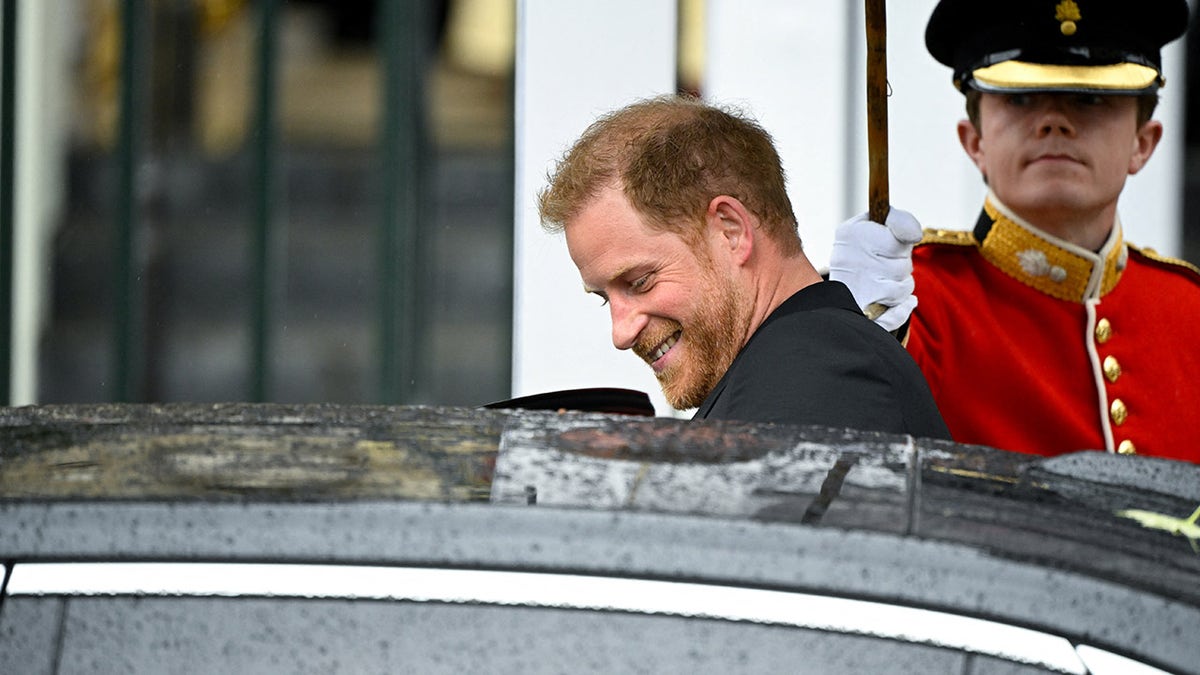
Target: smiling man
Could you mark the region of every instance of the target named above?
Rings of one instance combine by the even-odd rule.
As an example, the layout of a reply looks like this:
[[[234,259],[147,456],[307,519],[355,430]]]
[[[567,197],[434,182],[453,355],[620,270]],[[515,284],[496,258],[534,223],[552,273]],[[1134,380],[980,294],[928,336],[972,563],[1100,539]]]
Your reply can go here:
[[[752,120],[688,98],[664,97],[639,102],[606,115],[589,128],[557,165],[539,199],[540,218],[548,231],[563,232],[586,291],[602,298],[611,313],[613,346],[632,351],[653,369],[669,402],[678,409],[698,408],[696,418],[817,425],[947,438],[948,433],[916,364],[892,336],[862,316],[844,284],[823,281],[803,252],[778,155],[768,134]]]
[[[876,301],[909,309],[913,305],[882,300],[906,295],[888,284],[914,284],[919,304],[912,314],[907,346],[923,369],[955,440],[1044,455],[1089,449],[1200,461],[1200,275],[1194,266],[1127,244],[1116,207],[1127,178],[1145,167],[1165,130],[1152,116],[1162,84],[1160,47],[1185,33],[1189,19],[1186,0],[1024,0],[1008,2],[940,0],[927,26],[926,45],[936,60],[953,69],[954,85],[965,94],[968,119],[957,123],[958,138],[990,189],[981,213],[971,231],[929,231],[913,251],[911,232],[892,238],[889,229],[858,220],[840,226],[831,263],[831,278],[846,280],[862,307]],[[912,253],[912,278],[894,263]]]

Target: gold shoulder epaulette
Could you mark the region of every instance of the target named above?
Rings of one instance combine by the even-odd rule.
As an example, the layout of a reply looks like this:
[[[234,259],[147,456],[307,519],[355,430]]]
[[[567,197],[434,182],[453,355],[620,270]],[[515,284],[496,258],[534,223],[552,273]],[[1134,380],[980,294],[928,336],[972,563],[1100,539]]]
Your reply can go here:
[[[942,244],[964,246],[975,246],[975,241],[971,232],[958,230],[928,229],[923,230],[923,237],[918,245],[938,244]]]
[[[1146,247],[1141,247],[1130,244],[1129,248],[1134,251],[1149,259],[1166,265],[1183,268],[1190,271],[1196,275],[1200,275],[1200,268],[1190,262],[1180,259],[1162,255],[1158,253],[1154,249]]]

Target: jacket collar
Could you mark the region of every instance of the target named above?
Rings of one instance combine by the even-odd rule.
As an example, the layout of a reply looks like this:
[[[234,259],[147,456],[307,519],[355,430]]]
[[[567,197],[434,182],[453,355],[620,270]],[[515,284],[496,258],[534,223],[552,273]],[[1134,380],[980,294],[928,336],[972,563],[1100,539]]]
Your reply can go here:
[[[1065,301],[1080,302],[1101,297],[1114,288],[1126,266],[1128,252],[1122,236],[1122,228],[1118,217],[1107,240],[1098,252],[1093,252],[1043,232],[1014,214],[993,195],[989,194],[973,233],[980,251],[984,258],[1011,277],[1048,295]]]

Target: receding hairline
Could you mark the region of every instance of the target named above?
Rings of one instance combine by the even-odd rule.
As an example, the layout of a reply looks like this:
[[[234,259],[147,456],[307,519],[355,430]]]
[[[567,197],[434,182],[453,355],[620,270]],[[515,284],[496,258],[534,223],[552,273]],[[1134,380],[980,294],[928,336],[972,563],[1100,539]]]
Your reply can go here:
[[[628,196],[630,189],[624,175],[631,164],[632,156],[620,151],[621,146],[629,144],[659,129],[697,119],[709,114],[723,114],[756,127],[766,133],[757,119],[740,105],[727,103],[710,103],[691,96],[666,94],[639,100],[601,115],[589,125],[575,142],[563,152],[547,171],[545,186],[538,192],[537,201],[542,228],[549,233],[562,233],[569,221],[608,188],[616,188]],[[571,190],[559,183],[564,169],[570,167],[579,172],[581,164],[589,168],[585,175],[586,184]],[[573,192],[569,204],[563,205],[560,192]],[[653,214],[643,214],[654,220]]]

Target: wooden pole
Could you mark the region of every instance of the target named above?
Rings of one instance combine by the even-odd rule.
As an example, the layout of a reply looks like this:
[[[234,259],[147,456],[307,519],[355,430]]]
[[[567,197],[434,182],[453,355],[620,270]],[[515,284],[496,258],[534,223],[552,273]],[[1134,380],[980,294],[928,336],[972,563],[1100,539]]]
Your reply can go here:
[[[869,172],[868,195],[868,215],[873,222],[884,224],[889,211],[887,100],[886,23],[885,0],[865,0],[866,52],[866,98],[868,133]],[[889,309],[879,303],[872,303],[863,311],[872,321]]]
[[[866,96],[868,131],[869,173],[869,214],[872,221],[883,224],[889,211],[887,97],[886,32],[885,0],[865,0],[865,18],[867,43],[866,58]]]

